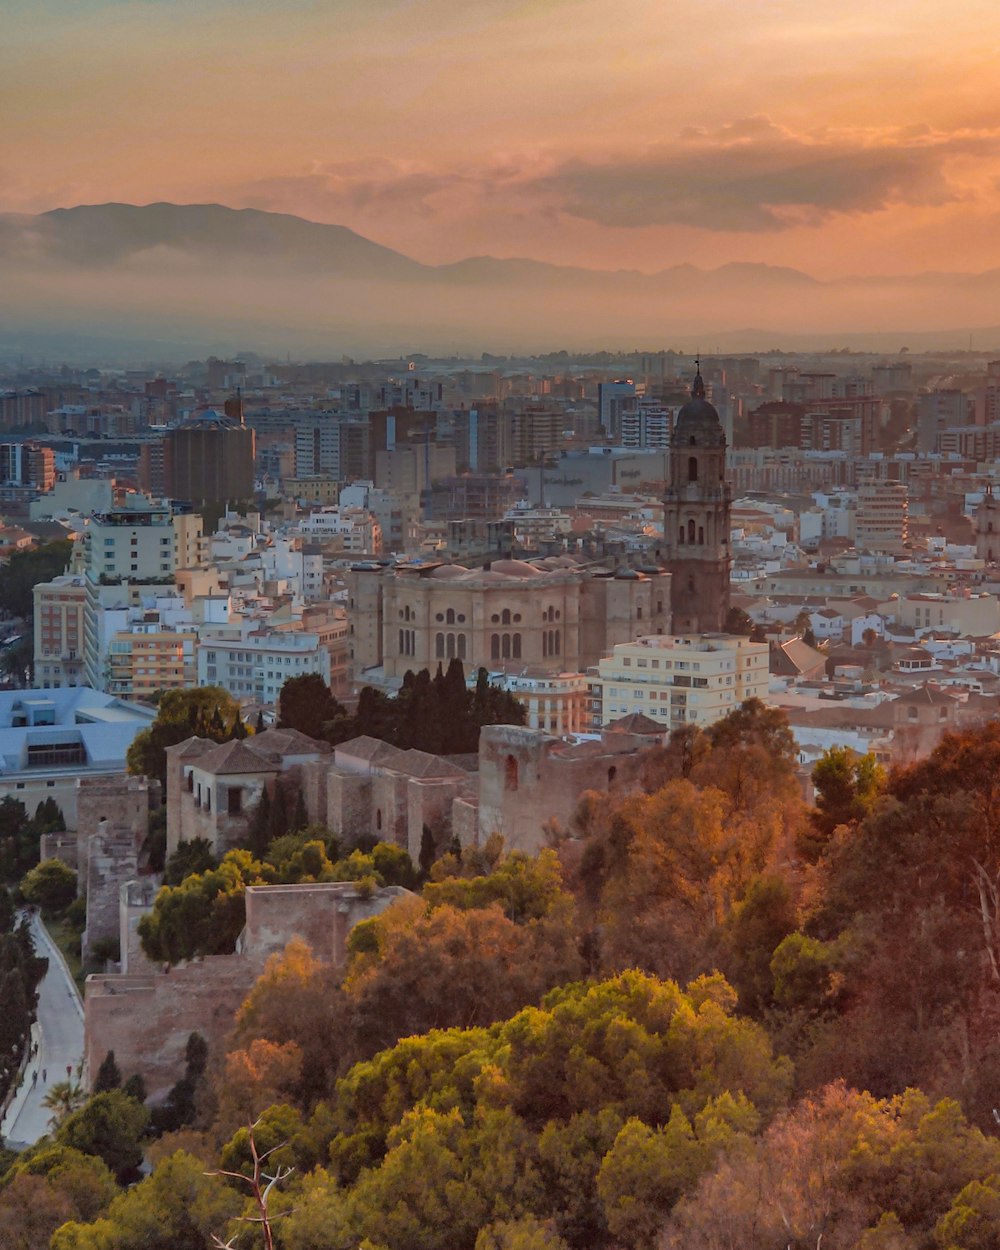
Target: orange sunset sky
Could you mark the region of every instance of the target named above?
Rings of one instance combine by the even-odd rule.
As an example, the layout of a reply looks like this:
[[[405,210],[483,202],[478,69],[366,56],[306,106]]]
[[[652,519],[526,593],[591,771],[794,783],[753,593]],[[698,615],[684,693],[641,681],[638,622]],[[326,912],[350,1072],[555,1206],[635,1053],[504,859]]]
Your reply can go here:
[[[746,0],[269,0],[2,0],[0,7],[0,211],[22,213],[106,200],[201,202],[274,209],[344,226],[433,264],[484,253],[606,268],[758,261],[795,266],[821,277],[943,269],[980,270],[1000,265],[1000,7],[995,0],[839,0]]]

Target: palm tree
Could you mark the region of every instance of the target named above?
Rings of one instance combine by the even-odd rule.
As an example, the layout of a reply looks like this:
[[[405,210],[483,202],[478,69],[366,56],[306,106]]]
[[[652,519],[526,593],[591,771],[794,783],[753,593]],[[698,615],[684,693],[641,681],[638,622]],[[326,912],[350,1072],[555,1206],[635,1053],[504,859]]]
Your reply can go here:
[[[82,1086],[77,1081],[65,1080],[52,1084],[42,1101],[42,1105],[53,1112],[50,1118],[50,1125],[53,1129],[57,1128],[74,1112],[81,1107],[86,1100],[86,1096]]]

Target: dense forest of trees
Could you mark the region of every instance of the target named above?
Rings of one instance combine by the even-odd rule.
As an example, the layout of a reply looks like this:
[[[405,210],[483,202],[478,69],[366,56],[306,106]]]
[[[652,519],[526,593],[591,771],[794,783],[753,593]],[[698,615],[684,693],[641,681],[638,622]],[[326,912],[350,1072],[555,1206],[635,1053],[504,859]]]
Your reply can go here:
[[[323,831],[309,828],[213,864],[198,847],[170,865],[173,883],[161,896],[143,938],[156,958],[180,958],[236,929],[239,894],[248,880],[401,880],[414,894],[351,931],[347,967],[334,971],[297,940],[271,960],[239,1011],[224,1046],[199,1048],[165,1108],[144,1109],[142,1088],[109,1057],[98,1094],[61,1120],[50,1139],[0,1166],[0,1244],[70,1250],[151,1250],[261,1244],[259,1227],[240,1222],[259,1213],[245,1184],[218,1172],[250,1175],[254,1150],[285,1176],[267,1198],[275,1245],[285,1250],[992,1250],[1000,1243],[1000,1033],[1000,723],[946,738],[927,760],[887,774],[872,761],[833,750],[816,770],[816,806],[802,803],[791,736],[781,714],[752,702],[706,732],[687,727],[648,755],[642,790],[584,794],[570,828],[552,831],[554,845],[535,857],[506,852],[499,837],[472,851],[451,847],[422,878],[397,847],[340,852]],[[129,1187],[143,1149],[154,1170]]]

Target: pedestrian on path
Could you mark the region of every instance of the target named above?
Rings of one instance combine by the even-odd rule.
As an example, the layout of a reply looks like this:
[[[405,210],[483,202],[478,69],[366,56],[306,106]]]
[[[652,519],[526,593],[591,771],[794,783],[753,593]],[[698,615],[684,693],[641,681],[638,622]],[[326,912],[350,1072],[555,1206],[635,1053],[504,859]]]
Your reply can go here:
[[[47,1082],[47,1069],[43,1068],[42,1071],[42,1076],[43,1084]]]

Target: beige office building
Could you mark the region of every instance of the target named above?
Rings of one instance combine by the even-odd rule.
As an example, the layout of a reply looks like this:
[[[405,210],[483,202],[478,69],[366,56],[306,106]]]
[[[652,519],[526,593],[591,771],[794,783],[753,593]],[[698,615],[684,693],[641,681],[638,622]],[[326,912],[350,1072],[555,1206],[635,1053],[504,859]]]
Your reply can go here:
[[[767,699],[769,680],[769,649],[766,643],[754,643],[743,637],[717,635],[678,637],[663,635],[638,638],[635,642],[615,646],[611,655],[601,660],[592,689],[596,695],[595,728],[639,712],[671,729],[688,723],[704,728],[735,710],[744,701],[751,698]]]

